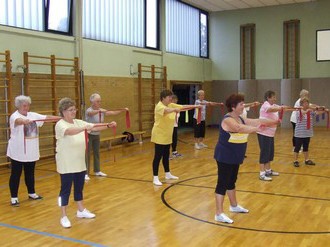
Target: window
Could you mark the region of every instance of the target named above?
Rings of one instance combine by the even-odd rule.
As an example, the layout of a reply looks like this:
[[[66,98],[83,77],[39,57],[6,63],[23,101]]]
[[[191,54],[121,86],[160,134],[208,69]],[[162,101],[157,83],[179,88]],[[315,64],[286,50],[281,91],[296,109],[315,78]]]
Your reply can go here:
[[[194,56],[199,57],[208,57],[208,14],[196,8],[176,0],[166,0],[166,51],[179,54]]]
[[[70,0],[47,0],[46,3],[46,31],[56,32],[66,34],[72,34],[72,19],[71,15],[72,9],[72,1]]]
[[[283,65],[283,78],[287,79],[290,78],[299,78],[300,74],[299,63],[300,52],[299,54],[300,46],[300,38],[299,31],[300,21],[298,20],[292,20],[284,22],[283,27],[284,46]]]
[[[243,79],[255,79],[255,24],[249,24],[245,25],[240,26],[240,39],[241,43],[240,52],[240,78]]]
[[[44,31],[44,13],[45,11],[44,0],[0,0],[0,24],[10,26],[41,31]]]
[[[0,24],[10,26],[27,29],[41,31],[48,31],[61,33],[66,34],[72,34],[72,1],[70,0],[0,0]]]
[[[317,45],[316,50],[316,59],[318,62],[321,61],[330,61],[330,45],[329,47],[330,41],[330,31],[329,29],[327,30],[317,30],[316,33],[316,41]]]
[[[141,47],[145,46],[144,37],[144,16],[145,11],[144,4],[145,0],[97,0],[99,1],[91,0],[83,0],[83,37],[96,40]]]
[[[145,46],[149,48],[158,49],[159,49],[159,10],[158,1],[156,0],[146,0],[146,6],[145,31],[146,29],[145,36]]]
[[[208,57],[208,16],[207,14],[202,12],[201,14],[200,12],[200,56],[203,57]]]

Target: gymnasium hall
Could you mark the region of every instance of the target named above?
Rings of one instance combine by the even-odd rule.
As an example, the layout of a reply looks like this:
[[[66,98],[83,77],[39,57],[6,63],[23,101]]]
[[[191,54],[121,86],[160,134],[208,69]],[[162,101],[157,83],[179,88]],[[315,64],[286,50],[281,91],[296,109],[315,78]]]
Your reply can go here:
[[[0,246],[126,246],[166,247],[261,246],[330,246],[330,113],[330,0],[56,0],[0,0]],[[265,99],[265,92],[274,92],[279,119],[273,140],[274,150],[270,168],[280,174],[269,179],[262,179],[259,166],[262,146],[255,130],[249,132],[244,161],[239,166],[235,190],[238,203],[248,209],[249,213],[236,213],[226,194],[223,203],[223,211],[233,222],[217,220],[215,193],[219,174],[215,154],[228,110],[225,104],[230,95],[244,94],[244,104],[252,103],[247,114],[248,119],[259,119]],[[163,101],[164,92],[173,92],[178,98],[177,104],[190,106],[179,114],[169,113],[173,118],[168,126],[172,137],[173,126],[177,124],[177,154],[170,149],[169,157],[159,162],[159,174],[155,183],[155,160],[158,144],[153,140],[154,130],[157,126],[157,105]],[[301,108],[295,104],[307,90],[309,100],[306,129],[313,130],[308,152],[294,150],[294,133],[291,114],[302,117]],[[79,160],[83,162],[83,170],[79,170],[82,195],[72,188],[67,205],[64,199],[64,186],[71,172],[61,173],[65,169],[75,169],[76,142],[64,143],[67,136],[80,136]],[[38,158],[30,160],[13,158],[13,153],[19,157],[27,157],[33,153],[29,146],[32,140],[27,134],[25,126],[32,123],[38,128],[35,138]],[[200,122],[200,108],[194,109],[200,91],[206,99],[201,121],[205,124],[205,136],[197,142],[195,128]],[[78,122],[82,128],[64,132],[65,118]],[[12,120],[25,106],[25,114],[33,114],[36,118],[19,118]],[[92,133],[98,130],[96,146],[100,150],[91,149]],[[97,98],[98,109],[91,115],[96,122],[90,122],[88,109],[93,109]],[[64,169],[59,157],[64,152],[68,162]],[[14,136],[18,127],[22,133],[19,140]],[[294,126],[302,123],[298,119]]]

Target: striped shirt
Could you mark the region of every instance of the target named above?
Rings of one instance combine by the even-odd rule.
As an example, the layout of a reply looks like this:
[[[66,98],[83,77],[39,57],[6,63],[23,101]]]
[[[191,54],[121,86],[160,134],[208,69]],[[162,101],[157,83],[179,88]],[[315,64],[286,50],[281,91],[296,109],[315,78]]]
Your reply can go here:
[[[314,116],[316,115],[315,112],[311,112],[310,117],[310,127],[311,128],[307,129],[307,114],[302,114],[302,119],[300,119],[300,116],[299,111],[297,114],[295,131],[294,136],[294,137],[303,138],[312,137],[313,135]]]

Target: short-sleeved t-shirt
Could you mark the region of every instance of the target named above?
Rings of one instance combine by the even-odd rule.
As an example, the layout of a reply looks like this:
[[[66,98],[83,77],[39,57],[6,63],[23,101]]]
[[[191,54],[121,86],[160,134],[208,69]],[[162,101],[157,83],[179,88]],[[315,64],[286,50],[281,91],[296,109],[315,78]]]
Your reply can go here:
[[[297,121],[298,112],[296,111],[292,111],[290,119],[291,122],[296,123]],[[296,108],[301,106],[300,103],[301,99],[300,98],[295,102],[294,107]]]
[[[90,117],[88,113],[94,110],[92,107],[89,107],[86,111],[85,117],[86,121],[86,122],[93,123],[103,123],[104,121],[104,116],[105,114],[101,112],[99,112],[99,113],[92,116],[91,115]],[[95,135],[100,135],[100,131],[93,131],[88,134]]]
[[[207,102],[209,101],[203,100],[202,101],[198,99],[195,101],[195,105],[202,105],[201,112],[201,121],[205,121],[206,117],[206,104],[210,102]],[[198,109],[195,109],[193,118],[196,119],[197,119],[197,115]]]
[[[261,105],[259,119],[278,120],[279,118],[279,116],[278,112],[267,112],[267,111],[270,107],[277,106],[279,106],[275,104],[271,105],[268,101],[265,101],[262,106]],[[264,127],[262,131],[258,131],[257,133],[262,135],[270,137],[274,137],[277,128],[276,126],[274,127]]]
[[[250,109],[250,107],[244,107],[243,110],[242,114],[240,116],[243,118],[247,118],[247,114]]]
[[[46,119],[47,115],[43,115],[33,112],[28,112],[26,116],[21,114],[16,110],[10,117],[10,129],[11,131],[7,149],[7,156],[14,160],[22,162],[31,162],[39,160],[40,156],[39,149],[39,138],[38,127],[42,126],[44,122],[42,121],[33,122],[27,125],[19,125],[15,126],[15,122],[18,118],[34,120],[41,120]]]
[[[159,101],[155,108],[155,117],[151,135],[151,142],[153,142],[157,144],[166,145],[171,144],[172,142],[172,137],[176,113],[175,112],[167,114],[164,114],[165,109],[166,107],[171,108],[181,108],[184,106],[172,103],[171,103],[167,106],[166,106],[160,101]]]
[[[84,121],[76,119],[73,120],[73,123],[69,123],[62,119],[55,124],[56,146],[56,158],[57,172],[61,174],[74,173],[81,172],[86,170],[85,156],[86,146],[85,139],[85,135],[84,131],[81,132],[75,135],[64,135],[65,131],[69,128],[76,127],[85,127],[88,125],[94,125]]]
[[[313,132],[314,118],[316,116],[315,112],[311,112],[310,115],[310,127],[311,128],[307,129],[307,119],[308,115],[306,114],[302,114],[302,118],[301,118],[299,113],[297,114],[296,121],[296,125],[295,129],[294,136],[300,138],[306,138],[311,137],[313,136]]]

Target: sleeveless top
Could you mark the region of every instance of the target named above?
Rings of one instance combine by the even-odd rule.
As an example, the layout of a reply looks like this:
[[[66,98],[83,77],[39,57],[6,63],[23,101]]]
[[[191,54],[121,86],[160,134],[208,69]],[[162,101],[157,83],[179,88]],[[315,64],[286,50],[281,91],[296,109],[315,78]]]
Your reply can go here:
[[[214,157],[218,162],[229,164],[239,164],[243,163],[244,158],[247,146],[247,142],[248,134],[228,132],[224,130],[220,123],[220,131],[218,140],[217,144],[215,148]],[[223,120],[228,117],[232,117],[228,114],[226,114],[223,119]],[[243,124],[245,124],[244,120],[240,117]]]

